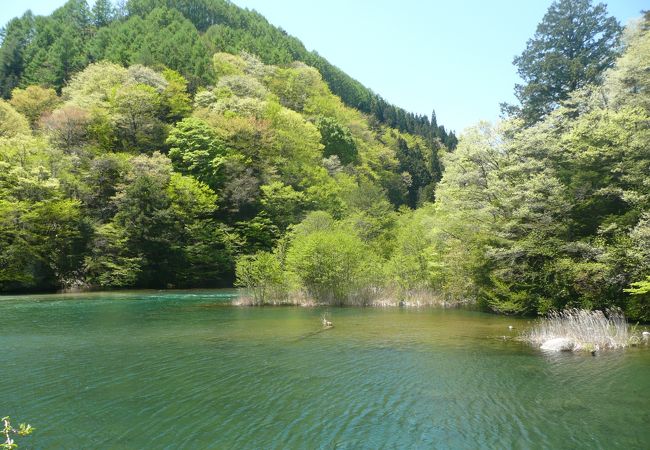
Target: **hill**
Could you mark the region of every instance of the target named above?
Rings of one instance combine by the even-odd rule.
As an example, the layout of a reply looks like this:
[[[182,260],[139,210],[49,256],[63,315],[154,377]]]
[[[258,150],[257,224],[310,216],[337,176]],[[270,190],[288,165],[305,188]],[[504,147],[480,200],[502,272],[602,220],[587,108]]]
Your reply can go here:
[[[374,116],[349,106],[332,89],[318,70],[296,59],[309,56],[299,42],[269,25],[262,17],[222,1],[198,2],[128,2],[126,11],[116,11],[106,2],[98,2],[91,11],[83,1],[73,0],[47,18],[26,14],[7,25],[2,46],[2,88],[9,101],[0,101],[0,166],[1,254],[0,291],[47,290],[81,286],[102,288],[227,286],[233,283],[236,258],[260,251],[270,251],[313,210],[325,213],[333,220],[344,220],[364,233],[368,243],[380,237],[389,243],[398,207],[414,207],[434,198],[434,185],[440,178],[439,154],[445,151],[435,129],[411,135],[383,123]],[[332,83],[341,90],[353,85],[358,95],[375,95],[337,70],[341,83]],[[244,50],[253,50],[282,65],[265,64],[259,56]]]
[[[256,55],[266,64],[286,66],[292,62],[300,61],[318,69],[333,93],[341,98],[345,104],[370,115],[380,123],[410,133],[420,135],[430,140],[438,139],[452,149],[458,142],[454,134],[427,117],[410,113],[389,103],[314,52],[308,52],[302,43],[279,28],[273,26],[257,12],[240,8],[226,0],[128,0],[121,9],[114,8],[109,0],[99,0],[90,10],[85,0],[70,0],[49,17],[35,17],[29,12],[7,24],[3,36],[3,44],[0,50],[0,94],[7,99],[13,87],[31,84],[44,84],[60,90],[73,73],[82,69],[90,63],[105,59],[126,66],[134,64],[161,64],[178,71],[190,81],[190,91],[213,80],[209,59],[215,52],[227,52],[237,54],[243,51]]]

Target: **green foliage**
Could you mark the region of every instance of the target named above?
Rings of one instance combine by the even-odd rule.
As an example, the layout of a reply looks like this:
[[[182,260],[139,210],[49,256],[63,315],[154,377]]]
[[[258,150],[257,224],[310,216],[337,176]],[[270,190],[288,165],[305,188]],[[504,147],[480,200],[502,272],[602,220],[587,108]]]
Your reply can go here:
[[[631,284],[632,287],[629,289],[624,290],[634,295],[642,295],[650,293],[650,277],[646,277],[646,280],[637,282]]]
[[[218,187],[223,177],[220,172],[226,152],[226,148],[214,129],[201,119],[195,118],[186,118],[176,124],[169,134],[166,144],[170,147],[169,156],[175,169],[182,173],[191,174],[199,180],[213,187]]]
[[[192,92],[224,75],[241,75],[243,71],[234,58],[220,56],[211,63],[212,55],[221,53],[257,55],[264,63],[284,66],[274,71],[278,83],[272,83],[271,90],[276,92],[283,105],[301,111],[316,84],[322,85],[321,76],[334,94],[341,98],[346,105],[371,115],[380,123],[422,136],[432,144],[437,140],[452,148],[456,146],[456,137],[424,116],[409,113],[387,102],[314,52],[308,52],[302,43],[279,28],[273,26],[258,13],[240,8],[226,0],[130,0],[115,9],[108,0],[95,0],[91,9],[85,0],[70,0],[49,17],[34,17],[30,12],[7,23],[0,51],[0,95],[7,99],[14,88],[34,84],[51,87],[59,91],[70,79],[72,75],[94,61],[108,60],[124,66],[139,64],[150,66],[164,65],[178,72],[187,79]],[[246,74],[259,76],[249,67]]]
[[[51,112],[59,102],[56,92],[50,88],[44,88],[32,85],[24,89],[19,88],[13,89],[10,102],[15,109],[29,120],[31,126],[34,128],[43,114]]]
[[[8,103],[0,99],[0,138],[10,138],[22,134],[30,134],[29,124],[25,117],[19,113]]]
[[[72,74],[84,68],[90,61],[87,49],[88,40],[91,36],[91,16],[86,0],[69,0],[66,4],[47,17],[40,16],[35,19],[30,30],[30,38],[25,48],[24,55],[24,71],[21,75],[23,84],[38,84],[52,87],[59,90]]]
[[[16,290],[22,288],[57,288],[75,284],[79,278],[78,269],[83,258],[84,243],[88,239],[86,226],[80,214],[79,202],[72,200],[61,200],[53,198],[33,202],[27,199],[17,202],[4,200],[0,201],[0,209],[2,213],[0,242],[2,241],[0,259],[3,263],[0,272],[0,290]]]
[[[161,75],[165,78],[166,84],[163,93],[163,106],[165,110],[166,119],[173,121],[179,120],[189,115],[192,109],[190,96],[187,92],[188,82],[180,73],[170,69],[165,69]]]
[[[108,223],[97,228],[92,243],[91,253],[84,258],[84,269],[86,276],[86,282],[92,286],[103,288],[118,288],[136,285],[141,269],[143,258],[136,256],[130,256],[126,234],[123,228],[117,227],[113,223]]]
[[[91,12],[92,17],[92,21],[95,27],[100,28],[108,25],[115,19],[117,12],[115,8],[112,4],[111,0],[95,0]]]
[[[328,230],[322,230],[297,235],[292,242],[287,252],[286,261],[288,271],[294,276],[310,296],[320,302],[339,305],[350,304],[362,304],[366,303],[365,290],[374,287],[377,282],[378,259],[369,247],[349,230],[335,228]]]
[[[513,60],[519,74],[526,84],[516,86],[516,94],[522,106],[516,113],[529,124],[534,123],[548,114],[563,101],[569,98],[570,93],[589,84],[599,82],[603,71],[612,66],[617,56],[616,49],[620,38],[621,28],[616,19],[607,15],[606,6],[601,3],[593,6],[591,0],[558,0],[552,4],[538,27],[534,37],[528,41],[526,50]]]
[[[624,53],[616,62],[615,68],[608,75],[607,89],[612,102],[616,105],[626,104],[645,109],[646,111],[650,110],[650,101],[646,94],[650,88],[650,74],[646,68],[650,46],[650,29],[648,25],[648,18],[647,13],[645,18],[637,23],[630,24],[626,29],[623,38],[626,49]]]
[[[318,71],[311,67],[301,64],[288,69],[279,68],[273,72],[270,83],[270,88],[278,97],[282,105],[296,111],[302,111],[305,107],[311,97],[318,94],[325,88],[321,76]]]
[[[126,82],[128,74],[127,70],[120,66],[106,61],[102,61],[90,65],[82,71],[75,74],[67,85],[63,90],[63,99],[68,101],[72,104],[90,109],[94,107],[107,107],[116,87]]]
[[[246,288],[252,297],[254,304],[261,305],[272,303],[281,302],[286,297],[288,290],[286,278],[277,255],[267,252],[258,252],[252,255],[244,255],[237,260],[236,271],[237,285]]]
[[[404,182],[408,190],[408,205],[414,208],[418,205],[422,193],[422,189],[429,185],[433,180],[433,175],[427,166],[427,161],[418,143],[416,143],[411,149],[404,139],[398,137],[396,155],[399,162],[399,169],[403,175]]]
[[[139,64],[148,65],[163,65],[178,72],[188,79],[193,88],[211,79],[211,66],[208,53],[194,25],[175,9],[156,8],[141,16],[134,15],[123,21],[114,21],[107,27],[101,28],[90,43],[94,60],[106,59],[122,65]]]
[[[470,281],[463,295],[475,295],[484,306],[502,313],[534,314],[571,307],[592,308],[622,307],[631,319],[648,320],[647,294],[625,295],[631,283],[644,279],[650,272],[650,227],[647,213],[650,203],[647,177],[650,161],[646,148],[650,143],[648,111],[640,106],[649,92],[626,92],[620,88],[621,72],[629,69],[619,64],[606,75],[603,87],[591,86],[574,92],[561,107],[533,126],[518,120],[507,122],[497,129],[483,125],[465,134],[454,154],[448,154],[444,161],[446,171],[436,193],[436,209],[432,217],[439,236],[450,235],[447,239],[437,241],[436,262],[444,286],[450,289],[447,272],[465,273]],[[643,39],[635,38],[620,61],[629,61],[628,53],[639,57],[637,46],[645,45]]]
[[[20,86],[24,72],[26,63],[25,56],[26,50],[32,37],[35,20],[34,16],[31,11],[27,11],[22,17],[13,19],[4,27],[2,44],[0,47],[0,95],[4,98],[8,98],[14,88]]]
[[[0,87],[11,103],[0,101],[0,291],[46,290],[85,285],[96,287],[186,287],[231,285],[235,276],[258,303],[285,301],[289,294],[331,304],[366,304],[389,291],[400,296],[427,289],[451,300],[475,299],[484,308],[506,314],[534,314],[567,307],[600,308],[619,306],[633,319],[648,320],[648,278],[650,274],[649,107],[644,67],[648,66],[648,27],[634,25],[625,35],[625,53],[608,72],[592,69],[588,60],[574,70],[596,84],[562,87],[536,120],[514,118],[495,126],[481,124],[465,133],[454,152],[456,138],[431,118],[412,115],[393,107],[256,14],[220,0],[130,0],[127,17],[119,18],[104,1],[89,10],[82,1],[74,0],[48,18],[35,18],[28,14],[9,23],[0,51]],[[595,15],[576,38],[588,38],[602,23],[602,8],[581,0],[555,3],[562,27],[567,25],[561,9],[576,3]],[[551,72],[570,84],[563,67]],[[612,65],[605,51],[602,68]]]
[[[161,113],[161,101],[160,94],[153,87],[143,84],[126,84],[119,88],[112,99],[111,104],[112,116],[117,135],[124,149],[128,148],[146,151],[158,148],[165,138],[165,127],[158,117]]]
[[[290,186],[285,185],[280,182],[272,182],[271,184],[261,186],[262,197],[261,198],[261,205],[273,223],[281,230],[285,230],[289,225],[299,222],[301,212],[305,209],[305,195],[301,192],[297,192]]]
[[[626,312],[629,316],[641,321],[646,322],[650,322],[650,276],[647,276],[645,280],[632,283],[629,289],[624,290],[632,295],[627,304]]]
[[[358,152],[353,138],[349,129],[345,128],[335,119],[321,116],[317,120],[316,124],[321,134],[321,142],[324,147],[323,152],[324,156],[329,157],[334,155],[338,157],[339,161],[343,164],[349,164],[357,161]]]
[[[322,72],[297,61],[312,58],[293,37],[288,40],[259,16],[218,0],[188,4],[171,0],[129,1],[127,18],[102,0],[89,9],[82,0],[73,0],[49,17],[36,19],[29,15],[12,22],[0,51],[0,56],[8,65],[0,67],[0,77],[11,83],[12,103],[0,102],[5,130],[0,137],[0,199],[3,216],[0,222],[0,290],[43,290],[82,286],[107,288],[229,285],[233,280],[235,258],[282,246],[286,252],[292,228],[311,212],[319,209],[335,217],[341,234],[353,234],[352,250],[359,241],[379,268],[378,255],[389,258],[397,205],[405,201],[408,193],[395,139],[385,141],[383,136],[398,136],[419,152],[427,168],[439,135],[425,120],[417,123],[425,138],[415,138],[380,125],[334,96],[329,87],[351,83],[345,95],[363,103],[370,95],[362,86],[316,58]],[[232,17],[252,17],[260,27],[253,42],[247,37],[252,29]],[[359,301],[366,288],[361,281],[344,294]],[[208,17],[224,18],[218,25],[201,22]],[[409,126],[406,113],[399,113],[399,126]],[[282,68],[264,64],[270,60],[287,62]],[[237,51],[238,55],[220,52],[211,57],[213,50]],[[223,32],[224,40],[216,43],[212,38]],[[293,50],[287,52],[283,42],[290,42]],[[277,35],[275,42],[267,41],[269,35]]]
[[[242,58],[236,56],[229,53],[219,52],[221,53],[215,53],[213,57],[213,68],[216,78],[219,79],[225,76],[240,75],[244,74],[245,63]]]

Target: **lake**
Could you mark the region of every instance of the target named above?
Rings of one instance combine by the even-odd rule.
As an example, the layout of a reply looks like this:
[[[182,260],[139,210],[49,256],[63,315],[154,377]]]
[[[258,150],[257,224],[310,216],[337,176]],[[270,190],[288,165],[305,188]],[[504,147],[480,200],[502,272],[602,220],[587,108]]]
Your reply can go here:
[[[199,449],[218,448],[549,448],[620,449],[650,448],[650,348],[633,348],[596,355],[547,354],[514,339],[531,322],[468,310],[268,307],[229,307],[234,291],[196,291],[130,292],[0,297],[0,413],[37,427],[33,436],[18,439],[21,448]],[[328,310],[334,328],[322,331],[319,317]]]

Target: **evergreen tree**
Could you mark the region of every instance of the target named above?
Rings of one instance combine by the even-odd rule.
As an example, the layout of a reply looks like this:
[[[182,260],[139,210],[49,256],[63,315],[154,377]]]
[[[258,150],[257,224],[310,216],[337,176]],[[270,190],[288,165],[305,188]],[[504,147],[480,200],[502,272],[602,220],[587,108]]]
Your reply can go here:
[[[110,0],[96,0],[92,8],[92,21],[96,27],[103,27],[107,25],[114,19],[116,12]]]
[[[0,50],[0,95],[4,98],[9,98],[12,90],[20,84],[25,67],[24,53],[26,48],[29,43],[33,33],[34,17],[31,11],[27,11],[21,18],[13,18],[0,32],[0,36],[2,43]]]
[[[556,0],[551,6],[539,25],[533,38],[529,40],[523,53],[515,58],[513,62],[525,84],[515,86],[516,95],[521,103],[521,108],[504,105],[504,111],[518,114],[529,124],[537,122],[558,106],[561,101],[566,100],[571,92],[588,84],[600,82],[603,71],[612,66],[617,55],[617,48],[622,29],[614,17],[608,16],[606,6],[602,4],[592,5],[591,0]]]

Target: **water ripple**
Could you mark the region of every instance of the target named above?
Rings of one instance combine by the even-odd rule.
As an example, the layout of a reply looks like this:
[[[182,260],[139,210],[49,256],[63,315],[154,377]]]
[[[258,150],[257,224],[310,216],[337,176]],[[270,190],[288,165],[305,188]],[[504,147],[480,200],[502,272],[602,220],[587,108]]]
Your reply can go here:
[[[233,308],[220,306],[220,296],[194,292],[60,298],[14,299],[0,301],[0,315],[7,319],[0,333],[4,362],[0,369],[2,408],[19,420],[28,420],[38,431],[25,441],[36,448],[392,448],[647,448],[650,441],[648,404],[650,352],[640,349],[603,353],[595,357],[569,354],[545,354],[511,339],[502,339],[510,323],[523,328],[526,322],[467,311],[330,309],[335,328],[323,332],[319,327],[320,310],[296,308]]]

